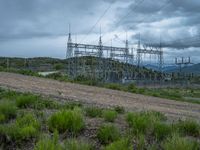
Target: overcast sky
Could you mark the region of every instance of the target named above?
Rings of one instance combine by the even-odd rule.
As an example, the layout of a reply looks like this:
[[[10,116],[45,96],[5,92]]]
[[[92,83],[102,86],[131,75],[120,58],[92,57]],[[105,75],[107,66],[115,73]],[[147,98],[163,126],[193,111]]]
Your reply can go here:
[[[65,58],[65,54],[67,43],[68,25],[71,24],[71,29],[73,41],[84,43],[97,44],[101,25],[104,45],[110,45],[112,40],[112,45],[124,47],[123,41],[126,37],[126,31],[131,48],[137,45],[133,45],[138,41],[140,35],[142,43],[151,43],[156,44],[161,41],[164,47],[165,63],[173,63],[175,57],[190,56],[195,63],[200,62],[200,0],[0,0],[0,56],[25,57],[34,57],[43,56],[61,58]],[[102,18],[97,24],[96,23],[100,16]],[[96,26],[91,30],[95,23]],[[87,36],[86,36],[88,32],[91,33]],[[105,13],[106,14],[102,17],[101,16]]]

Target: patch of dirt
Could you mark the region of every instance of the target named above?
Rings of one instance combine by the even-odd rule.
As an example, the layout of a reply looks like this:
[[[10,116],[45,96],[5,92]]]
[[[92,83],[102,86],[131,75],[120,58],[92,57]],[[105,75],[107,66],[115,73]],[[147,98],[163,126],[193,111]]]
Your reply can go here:
[[[122,106],[127,110],[132,111],[148,110],[152,110],[162,112],[166,114],[168,118],[175,119],[193,118],[200,121],[200,104],[194,104],[185,102],[181,102],[154,97],[135,94],[119,91],[111,90],[103,88],[82,85],[70,83],[66,83],[53,80],[35,77],[27,76],[11,73],[6,73],[0,72],[0,86],[6,88],[22,92],[30,92],[58,99],[59,100],[69,100],[69,99],[78,101],[85,104],[101,106],[105,107]]]

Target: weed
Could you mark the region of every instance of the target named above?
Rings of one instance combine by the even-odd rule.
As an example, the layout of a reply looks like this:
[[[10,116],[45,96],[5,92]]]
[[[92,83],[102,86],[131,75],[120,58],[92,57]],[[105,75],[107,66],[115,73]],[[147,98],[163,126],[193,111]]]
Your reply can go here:
[[[161,140],[162,140],[168,136],[172,133],[172,127],[169,125],[164,123],[158,122],[157,121],[154,125],[153,134],[156,138],[156,139],[160,141]]]
[[[175,123],[175,128],[177,128],[179,132],[185,135],[197,136],[200,136],[200,126],[196,121],[192,120],[186,120],[184,121],[179,121],[176,125]]]
[[[25,95],[21,95],[16,98],[16,105],[20,108],[26,108],[33,107],[38,98],[38,96],[35,96],[31,94],[23,94]]]
[[[173,134],[175,135],[171,135],[173,136],[168,138],[164,141],[163,145],[162,145],[164,150],[174,150],[172,149],[177,150],[198,150],[200,147],[197,142],[192,141],[186,138],[181,137],[176,134]]]
[[[80,130],[84,128],[84,121],[82,113],[80,109],[76,108],[73,110],[63,110],[56,113],[51,116],[48,120],[48,125],[50,130],[53,131],[56,129],[57,130],[60,132],[70,131],[71,132],[75,134],[79,132]]]
[[[102,113],[102,109],[97,107],[87,107],[86,109],[85,107],[86,116],[93,117],[91,118],[97,117],[101,117]]]
[[[115,120],[117,116],[117,112],[113,110],[104,110],[102,114],[102,115],[105,120],[105,121],[114,122],[114,120]]]
[[[116,141],[105,147],[105,150],[118,150],[116,149],[121,150],[132,150],[133,149],[131,145],[129,140],[127,139],[121,139],[117,141]]]
[[[63,149],[72,150],[92,150],[93,148],[93,146],[89,144],[84,141],[78,141],[75,139],[69,139],[71,140],[67,140],[65,143],[65,148]]]
[[[125,110],[124,107],[120,106],[116,106],[115,108],[114,106],[114,109],[117,113],[122,114],[126,111]]]
[[[53,137],[54,138],[50,138],[46,136],[42,137],[36,144],[34,148],[34,150],[63,150],[63,146],[62,148],[61,144],[59,144],[58,138],[58,134],[55,130]]]
[[[126,117],[126,119],[130,127],[132,127],[134,133],[142,133],[144,134],[148,132],[152,132],[150,131],[153,130],[154,123],[158,121],[160,121],[166,118],[160,113],[158,112],[149,111],[151,112],[132,113],[128,113]]]
[[[19,141],[27,139],[33,137],[37,137],[37,136],[39,133],[40,124],[35,117],[31,114],[27,114],[24,116],[16,119],[16,122],[8,125],[1,125],[0,128],[0,134],[3,135],[9,139],[11,139],[15,141]]]
[[[65,103],[62,107],[61,105],[61,108],[66,109],[71,109],[71,110],[77,107],[80,107],[81,109],[82,105],[83,104],[76,102],[67,102],[69,103]]]
[[[98,130],[97,134],[97,138],[101,141],[100,142],[104,144],[108,144],[119,139],[120,137],[120,133],[118,129],[118,127],[117,129],[114,125],[108,124],[104,125],[102,125]]]
[[[34,94],[25,93],[27,94],[22,94],[16,98],[16,103],[19,108],[32,108],[40,110],[45,108],[52,109],[56,109],[60,107],[61,106],[57,103],[51,100],[47,100],[40,97],[41,96],[32,95]]]
[[[142,150],[145,149],[145,141],[146,143],[145,136],[143,134],[139,134],[137,137],[136,141],[137,143],[136,142],[137,145],[136,146],[138,150]]]
[[[118,90],[123,90],[123,88],[120,84],[112,83],[108,83],[110,84],[106,84],[105,87],[109,89]]]
[[[0,100],[0,122],[3,122],[16,117],[17,109],[14,102],[6,100],[2,100],[1,102]]]

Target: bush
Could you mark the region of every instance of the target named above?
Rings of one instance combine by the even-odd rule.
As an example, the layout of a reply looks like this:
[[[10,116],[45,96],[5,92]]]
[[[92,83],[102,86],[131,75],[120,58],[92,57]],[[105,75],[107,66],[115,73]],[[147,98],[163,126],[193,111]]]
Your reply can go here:
[[[70,150],[92,150],[93,148],[94,147],[89,144],[83,141],[78,141],[74,139],[70,139],[72,140],[68,140],[65,144],[65,148],[63,149]]]
[[[84,128],[84,121],[82,113],[80,109],[76,108],[73,110],[63,110],[56,113],[51,116],[48,120],[48,125],[50,130],[53,131],[56,129],[57,130],[62,133],[62,132],[69,131],[75,134],[79,132],[80,130]]]
[[[97,117],[101,117],[102,113],[102,109],[101,108],[93,107],[87,107],[86,109],[85,107],[86,116],[93,117],[91,118]]]
[[[165,140],[162,147],[163,147],[164,150],[174,150],[172,149],[177,150],[198,150],[200,147],[197,142],[195,142],[185,138],[183,138],[175,134],[176,135],[174,135],[171,137]]]
[[[184,121],[179,121],[176,125],[175,123],[175,128],[177,128],[179,132],[185,135],[189,135],[198,137],[199,135],[200,137],[200,126],[196,121],[192,120],[186,120]]]
[[[152,129],[153,131],[154,123],[157,123],[155,122],[160,121],[166,118],[162,114],[158,112],[149,111],[151,112],[132,113],[128,113],[126,117],[126,119],[129,125],[133,130],[133,132],[137,134],[137,133],[141,133],[146,134],[147,132],[151,132]]]
[[[122,85],[114,83],[109,83],[111,84],[106,84],[105,87],[109,89],[118,90],[123,90]]]
[[[130,83],[132,84],[129,84],[127,88],[129,92],[136,93],[137,92],[137,88],[135,84],[134,83]]]
[[[99,139],[101,143],[106,144],[108,144],[119,139],[120,137],[120,133],[118,129],[118,128],[115,127],[115,126],[108,124],[101,126],[98,130],[97,134],[97,138]]]
[[[12,102],[7,100],[4,100],[0,101],[0,122],[3,122],[16,117],[17,109],[15,105],[16,104]]]
[[[53,138],[50,138],[46,136],[41,138],[36,144],[34,148],[34,150],[63,150],[62,146],[59,144],[58,137],[58,133],[56,132],[54,132]]]
[[[127,139],[121,139],[117,141],[116,141],[105,147],[105,150],[132,150],[133,149],[131,145],[129,140]]]
[[[114,120],[115,120],[117,116],[117,112],[113,110],[104,110],[102,114],[102,115],[105,120],[105,121],[114,122]]]
[[[116,106],[115,108],[114,106],[114,109],[117,113],[122,114],[126,111],[125,110],[124,107],[120,106]]]
[[[30,108],[34,107],[34,105],[36,102],[38,98],[38,96],[36,96],[29,94],[23,94],[25,95],[21,95],[16,98],[16,101],[17,107],[22,108],[29,108],[32,107]]]
[[[158,140],[162,140],[168,136],[172,133],[172,127],[171,126],[164,123],[158,122],[157,121],[154,125],[153,134],[156,138]]]
[[[19,141],[27,139],[33,137],[37,137],[40,128],[40,124],[35,117],[31,114],[27,114],[21,117],[16,119],[16,122],[9,125],[1,125],[0,128],[0,134],[3,135],[9,139],[11,139],[15,141]]]

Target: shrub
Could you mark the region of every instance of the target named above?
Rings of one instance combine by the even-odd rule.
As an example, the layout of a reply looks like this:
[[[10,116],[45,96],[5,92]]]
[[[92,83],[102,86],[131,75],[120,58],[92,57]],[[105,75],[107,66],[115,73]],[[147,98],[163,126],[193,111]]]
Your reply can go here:
[[[129,92],[136,93],[137,92],[137,88],[135,84],[134,83],[130,83],[132,84],[129,84],[127,88]]]
[[[84,121],[82,113],[80,109],[76,108],[73,110],[63,110],[56,113],[51,116],[48,121],[48,125],[50,130],[53,131],[56,129],[57,130],[60,132],[70,131],[71,132],[75,134],[79,132],[80,130],[84,128]]]
[[[18,96],[16,99],[16,103],[19,108],[25,108],[34,107],[34,105],[36,102],[38,98],[38,96],[36,96],[29,94],[25,94]]]
[[[114,120],[115,120],[117,116],[117,112],[113,110],[104,110],[102,114],[102,115],[105,120],[105,121],[114,122]]]
[[[114,83],[109,83],[111,84],[106,84],[106,86],[105,87],[110,89],[117,90],[123,90],[122,85]]]
[[[133,149],[131,145],[129,140],[127,139],[121,139],[117,141],[116,141],[105,147],[105,150],[132,150]]]
[[[173,136],[165,140],[163,144],[162,145],[163,149],[166,150],[174,150],[172,149],[177,150],[198,150],[200,147],[198,144],[198,143],[195,142],[185,138],[179,136],[175,134]]]
[[[157,121],[154,125],[153,134],[156,138],[158,140],[162,140],[168,136],[172,133],[172,127],[171,126],[164,123],[158,122]]]
[[[46,136],[41,138],[36,144],[34,148],[34,150],[63,150],[62,146],[59,144],[58,137],[58,133],[56,132],[54,132],[53,138],[50,138]]]
[[[17,109],[15,105],[16,104],[12,102],[7,100],[3,100],[1,101],[0,102],[0,122],[6,121],[8,120],[16,117]]]
[[[179,132],[185,135],[198,136],[200,136],[200,126],[196,121],[192,120],[186,120],[184,121],[179,121],[176,125],[175,123],[175,128],[177,128]]]
[[[0,134],[3,135],[9,139],[11,139],[17,141],[24,140],[33,137],[37,137],[37,136],[39,132],[40,124],[35,117],[31,114],[27,114],[20,118],[18,118],[17,117],[16,122],[9,125],[1,125],[0,128]]]
[[[86,116],[93,117],[91,118],[97,117],[101,117],[102,113],[102,109],[101,108],[93,107],[87,107],[86,109],[85,107]]]
[[[107,144],[114,141],[118,140],[120,137],[120,133],[118,129],[118,128],[115,127],[115,126],[108,124],[101,126],[98,130],[97,134],[97,138],[99,139],[101,143],[106,144]]]
[[[132,127],[134,133],[142,133],[144,134],[148,132],[152,132],[150,131],[153,130],[154,123],[158,121],[160,121],[164,119],[164,116],[160,113],[151,111],[149,112],[133,113],[128,113],[126,117],[126,119],[130,127]]]
[[[117,113],[122,114],[126,111],[125,110],[124,107],[120,106],[116,106],[115,108],[114,106],[114,109]]]
[[[83,141],[78,141],[74,139],[73,139],[66,141],[64,150],[65,149],[70,150],[92,150],[93,148],[93,146]]]

